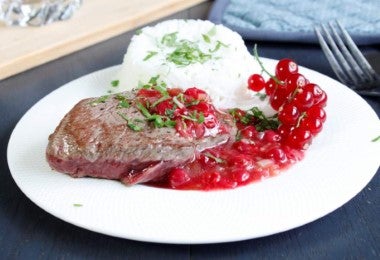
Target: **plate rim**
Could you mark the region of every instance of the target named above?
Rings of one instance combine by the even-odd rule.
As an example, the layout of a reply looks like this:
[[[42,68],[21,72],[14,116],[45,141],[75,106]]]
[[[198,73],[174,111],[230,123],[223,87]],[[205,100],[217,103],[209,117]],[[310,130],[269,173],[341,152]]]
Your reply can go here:
[[[216,238],[210,239],[181,239],[183,240],[169,238],[165,239],[153,238],[149,238],[142,236],[127,236],[116,233],[112,234],[112,232],[102,231],[102,229],[95,230],[91,227],[87,227],[83,223],[79,223],[65,219],[55,212],[51,212],[51,209],[47,209],[41,206],[39,202],[32,199],[23,188],[25,188],[12,170],[13,168],[9,160],[11,152],[10,149],[13,144],[15,136],[15,131],[21,124],[23,119],[41,102],[58,91],[63,88],[84,80],[88,78],[95,77],[100,74],[115,70],[122,65],[117,65],[99,70],[85,75],[67,83],[59,87],[43,97],[30,108],[20,119],[14,128],[8,142],[7,151],[7,161],[12,177],[20,189],[32,202],[45,211],[52,215],[73,225],[93,231],[111,236],[140,241],[161,243],[178,244],[205,244],[210,243],[231,242],[266,236],[293,229],[311,222],[328,214],[346,203],[358,194],[365,186],[360,189],[354,194],[346,199],[345,201],[341,201],[341,204],[334,208],[326,212],[320,216],[316,216],[303,223],[283,229],[262,234],[258,236],[251,236],[247,234],[243,236],[230,237],[230,239],[223,238],[217,239]],[[300,66],[301,69],[311,71],[317,75],[322,76],[334,81],[343,86],[342,84],[316,71]],[[264,63],[272,63],[278,61],[273,59],[262,58]],[[371,178],[366,180],[366,186],[376,173],[374,162],[374,171]],[[377,116],[371,107],[367,104],[368,108]],[[244,189],[248,186],[241,188]],[[178,192],[184,192],[183,190]],[[195,191],[197,194],[199,191]]]

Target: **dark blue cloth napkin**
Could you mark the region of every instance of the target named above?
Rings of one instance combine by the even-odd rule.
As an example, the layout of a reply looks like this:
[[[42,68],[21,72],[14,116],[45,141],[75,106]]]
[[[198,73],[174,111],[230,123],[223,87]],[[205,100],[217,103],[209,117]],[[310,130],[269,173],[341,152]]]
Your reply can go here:
[[[281,41],[298,42],[317,43],[317,39],[314,33],[313,27],[318,24],[325,23],[335,20],[339,20],[346,28],[357,44],[366,45],[380,43],[380,0],[216,0],[211,8],[208,19],[213,22],[219,24],[223,24],[242,35],[243,39],[262,41]]]

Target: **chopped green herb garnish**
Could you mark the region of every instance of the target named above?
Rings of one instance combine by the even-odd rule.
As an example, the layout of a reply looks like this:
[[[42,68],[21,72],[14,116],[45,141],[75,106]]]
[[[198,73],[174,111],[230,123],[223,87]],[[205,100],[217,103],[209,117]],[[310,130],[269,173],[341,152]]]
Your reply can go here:
[[[278,119],[277,114],[276,114],[272,116],[265,116],[265,115],[258,107],[254,107],[249,110],[245,111],[243,114],[239,112],[238,113],[239,109],[233,109],[229,110],[229,113],[235,118],[242,123],[246,125],[251,124],[253,124],[257,130],[258,131],[263,131],[271,129],[273,130],[278,128],[279,124],[279,120]]]
[[[172,101],[173,99],[173,101],[176,105],[177,106],[180,108],[184,108],[185,107],[183,103],[183,95],[182,93],[178,95],[174,97],[173,97]]]
[[[162,117],[163,116],[161,116],[157,114],[153,114],[155,115],[151,115],[148,119],[149,121],[153,121],[154,126],[160,128],[164,126],[164,121]]]
[[[119,80],[114,80],[112,81],[111,82],[111,86],[113,87],[117,87],[119,84]]]
[[[103,96],[102,96],[95,100],[91,102],[90,103],[91,106],[95,106],[99,104],[100,103],[105,103],[106,101],[109,97],[109,95],[105,95]]]
[[[261,93],[259,92],[254,95],[257,96],[258,96],[261,101],[264,101],[266,99],[267,95],[265,93]]]
[[[141,112],[144,116],[148,118],[152,116],[146,107],[139,102],[137,102],[136,105],[137,107]]]
[[[129,108],[130,106],[129,102],[126,100],[121,100],[118,105],[118,108]]]
[[[206,120],[205,119],[203,112],[202,111],[199,115],[197,123],[201,124],[202,123]]]
[[[208,54],[201,51],[196,43],[186,40],[182,40],[176,45],[176,49],[173,52],[168,54],[166,58],[167,61],[172,62],[177,65],[180,66],[185,66],[196,63],[200,63],[202,64],[212,58],[211,54]]]
[[[277,117],[277,114],[268,117],[264,115],[264,113],[257,107],[253,107],[252,109],[248,110],[246,116],[252,116],[254,119],[254,124],[257,130],[259,131],[263,131],[271,129],[277,129],[279,125],[279,121]]]
[[[214,25],[207,33],[208,36],[215,36],[216,32],[216,26]]]
[[[177,36],[178,32],[174,32],[172,33],[166,34],[162,37],[161,42],[163,44],[169,47],[173,47],[174,46],[177,39]]]
[[[215,47],[213,47],[215,48],[211,50],[210,48],[209,51],[209,52],[213,53],[218,51],[221,47],[225,47],[226,48],[230,45],[227,45],[218,40]]]
[[[186,103],[185,102],[184,94],[183,93],[179,93],[176,97],[177,100],[182,103]]]
[[[130,103],[129,102],[126,98],[126,97],[120,94],[116,94],[115,98],[118,100],[119,100],[119,102],[117,106],[117,108],[128,108],[130,107]]]
[[[131,122],[134,121],[130,119],[125,115],[121,113],[118,113],[118,115],[120,115],[126,122],[127,120],[127,126],[134,131],[141,131],[143,128],[142,127],[137,125]]]
[[[380,135],[371,140],[373,142],[375,142],[380,141]]]
[[[83,205],[78,203],[74,203],[73,206],[76,207],[82,207]]]
[[[137,132],[142,130],[143,128],[142,127],[129,122],[127,124],[130,129],[132,129],[132,130]]]
[[[153,90],[154,89],[160,92],[163,96],[167,96],[169,95],[167,91],[166,84],[162,82],[162,84],[158,84],[153,86]]]
[[[148,83],[154,85],[158,84],[157,83],[157,81],[160,76],[158,74],[157,76],[151,77]]]
[[[203,39],[206,43],[210,43],[211,41],[209,36],[205,34],[202,34]]]
[[[200,102],[200,100],[194,100],[190,102],[185,104],[186,107],[195,106],[193,105],[198,105]]]
[[[163,96],[157,100],[153,103],[152,103],[151,107],[155,107],[156,106],[160,103],[170,98],[169,96]]]
[[[205,52],[200,49],[198,44],[199,43],[184,39],[178,40],[177,36],[178,32],[173,32],[164,35],[161,39],[161,44],[170,47],[175,48],[174,50],[166,55],[166,61],[171,62],[179,66],[185,66],[196,63],[204,63],[212,58],[212,53],[216,52],[222,47],[229,47],[220,41],[216,41],[216,45],[213,49],[209,49],[208,52]],[[207,43],[211,43],[211,37],[216,34],[216,28],[214,25],[207,34],[202,34],[203,41]],[[145,58],[147,59],[151,57],[149,52]]]
[[[168,109],[168,107],[165,111],[165,115],[169,117],[169,118],[173,118],[174,117],[174,113],[175,109],[174,108],[172,109]]]
[[[120,100],[118,101],[125,100],[125,96],[124,96],[121,94],[116,94],[115,99]]]
[[[242,131],[238,130],[235,137],[235,141],[240,141],[242,138],[241,132]]]
[[[147,120],[153,122],[154,126],[158,128],[165,127],[174,127],[176,123],[175,122],[175,121],[169,119],[168,117],[159,115],[160,114],[154,114],[148,117],[147,116]]]
[[[189,113],[188,117],[187,115],[181,115],[182,118],[185,119],[195,122],[199,123],[199,124],[204,122],[204,116],[203,112],[198,113],[197,111],[193,111],[193,113]]]
[[[135,35],[140,35],[142,33],[142,29],[139,29],[135,31]]]
[[[175,127],[176,123],[175,121],[168,119],[166,120],[165,121],[165,126],[167,127],[171,127],[171,128]]]
[[[220,158],[215,156],[208,152],[205,152],[204,155],[209,158],[213,159],[215,162],[220,163],[225,163],[225,162],[224,160]]]
[[[148,52],[147,56],[142,60],[145,61],[149,59],[159,53],[155,51],[148,51]]]

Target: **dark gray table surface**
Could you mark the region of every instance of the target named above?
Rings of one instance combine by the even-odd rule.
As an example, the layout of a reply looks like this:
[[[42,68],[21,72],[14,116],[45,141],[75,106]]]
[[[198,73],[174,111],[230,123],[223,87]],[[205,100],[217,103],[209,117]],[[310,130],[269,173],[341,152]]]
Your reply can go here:
[[[271,259],[283,258],[294,259],[340,259],[345,258],[380,259],[380,175],[379,171],[369,184],[349,202],[321,219],[289,231],[261,238],[237,242],[203,245],[174,245],[146,243],[111,237],[79,228],[54,217],[32,203],[20,190],[11,177],[7,163],[6,152],[9,137],[15,125],[26,111],[44,96],[65,83],[94,71],[121,63],[130,35],[125,34],[1,81],[0,82],[0,259],[26,259],[45,258],[78,259],[146,258],[163,259],[189,258],[200,259],[219,258],[244,259],[262,258]],[[277,43],[259,42],[259,49],[261,56],[278,59],[285,57],[293,58],[300,64],[335,78],[318,46]],[[368,46],[362,48],[371,61],[379,65],[380,46]],[[380,115],[380,99],[366,99],[376,111]],[[252,46],[252,42],[247,42],[247,46]]]

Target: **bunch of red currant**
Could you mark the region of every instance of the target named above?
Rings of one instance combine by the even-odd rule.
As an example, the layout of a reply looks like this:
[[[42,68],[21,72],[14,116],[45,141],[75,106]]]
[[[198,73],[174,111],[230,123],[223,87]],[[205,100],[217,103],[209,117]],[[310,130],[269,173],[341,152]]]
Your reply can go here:
[[[317,135],[321,130],[326,119],[326,114],[323,108],[326,106],[327,96],[325,92],[316,84],[312,83],[303,75],[298,72],[298,66],[292,59],[282,59],[277,64],[275,70],[275,75],[272,75],[264,69],[261,62],[259,62],[262,67],[263,71],[270,75],[270,79],[265,81],[262,75],[258,74],[251,75],[248,80],[248,88],[254,91],[260,91],[264,89],[266,94],[269,98],[269,102],[273,109],[278,110],[278,117],[280,125],[277,131],[281,138],[282,143],[296,149],[307,149],[311,142],[313,137]]]

